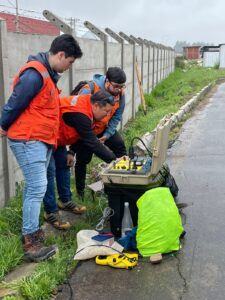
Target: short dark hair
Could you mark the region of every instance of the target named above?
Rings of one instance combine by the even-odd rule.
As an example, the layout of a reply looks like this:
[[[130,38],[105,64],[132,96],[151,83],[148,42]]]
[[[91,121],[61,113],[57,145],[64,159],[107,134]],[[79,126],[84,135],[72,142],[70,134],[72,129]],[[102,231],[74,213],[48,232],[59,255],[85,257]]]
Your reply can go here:
[[[50,47],[49,52],[53,54],[57,54],[58,52],[63,51],[65,52],[65,56],[66,58],[68,57],[81,58],[83,54],[81,49],[78,43],[71,34],[62,34],[54,39]]]
[[[112,82],[114,82],[120,84],[125,83],[126,81],[126,75],[125,73],[121,68],[117,67],[112,67],[108,68],[108,69],[106,73],[106,79],[107,79]]]
[[[91,102],[92,104],[97,103],[99,104],[99,106],[103,107],[107,105],[108,104],[115,105],[114,98],[111,94],[104,90],[99,90],[99,91],[92,95],[91,98]]]

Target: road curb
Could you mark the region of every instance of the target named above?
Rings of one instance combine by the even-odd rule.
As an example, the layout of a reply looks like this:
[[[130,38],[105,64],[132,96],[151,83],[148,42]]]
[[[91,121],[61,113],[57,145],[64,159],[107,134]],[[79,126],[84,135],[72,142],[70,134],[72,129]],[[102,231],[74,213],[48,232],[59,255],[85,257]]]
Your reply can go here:
[[[176,113],[173,113],[165,117],[167,120],[171,120],[171,124],[170,129],[171,130],[177,126],[177,123],[184,119],[186,114],[194,109],[197,105],[210,90],[217,84],[219,84],[225,81],[225,78],[221,78],[212,82],[206,86],[201,89],[198,93],[189,100],[182,106],[180,108]],[[147,147],[150,147],[150,145],[154,138],[158,124],[154,129],[150,132],[145,133],[141,138]],[[138,142],[136,146],[140,151],[144,151],[146,150],[142,143]]]

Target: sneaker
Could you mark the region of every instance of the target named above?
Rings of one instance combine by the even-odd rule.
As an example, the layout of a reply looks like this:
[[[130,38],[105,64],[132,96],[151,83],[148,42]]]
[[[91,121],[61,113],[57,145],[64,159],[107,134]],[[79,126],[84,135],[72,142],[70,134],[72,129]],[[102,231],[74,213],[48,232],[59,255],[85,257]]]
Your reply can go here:
[[[22,239],[24,254],[25,259],[29,261],[38,262],[45,260],[53,256],[57,253],[58,249],[58,248],[56,245],[50,246],[47,247],[42,245],[43,244],[39,242],[36,237],[36,233],[32,233],[34,234],[23,235]]]
[[[101,255],[95,257],[96,264],[103,265],[107,265],[111,267],[125,269],[131,269],[135,266],[137,265],[138,259],[138,254],[134,253],[121,253],[123,254],[119,254],[107,255],[109,256]]]
[[[44,215],[44,219],[49,223],[55,227],[57,229],[63,230],[67,230],[70,229],[71,225],[70,223],[63,220],[62,219],[58,212],[56,212],[48,214],[45,211]]]
[[[57,204],[60,209],[70,211],[76,214],[84,214],[82,213],[86,212],[87,208],[84,206],[79,205],[71,201],[63,202],[59,200]]]

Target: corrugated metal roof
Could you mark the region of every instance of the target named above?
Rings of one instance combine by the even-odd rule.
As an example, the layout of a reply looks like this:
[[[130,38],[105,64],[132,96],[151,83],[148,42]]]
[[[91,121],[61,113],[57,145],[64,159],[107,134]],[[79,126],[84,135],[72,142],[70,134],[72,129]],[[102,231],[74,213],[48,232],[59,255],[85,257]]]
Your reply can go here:
[[[182,48],[201,48],[201,46],[185,46]]]
[[[218,46],[204,46],[201,48],[201,52],[219,52],[220,51],[220,47]]]

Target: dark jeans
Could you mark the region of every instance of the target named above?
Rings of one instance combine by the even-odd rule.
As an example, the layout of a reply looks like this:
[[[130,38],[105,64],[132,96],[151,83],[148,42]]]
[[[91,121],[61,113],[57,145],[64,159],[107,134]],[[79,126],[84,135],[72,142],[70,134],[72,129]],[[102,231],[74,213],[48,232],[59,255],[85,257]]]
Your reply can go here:
[[[93,153],[89,148],[85,146],[81,139],[71,147],[76,154],[75,174],[76,188],[78,192],[78,193],[84,191],[85,186],[86,172],[86,165],[91,161]],[[107,140],[104,144],[115,154],[117,158],[121,157],[125,155],[126,155],[126,150],[124,142],[119,133],[116,131],[114,135]],[[101,138],[101,135],[97,136]]]
[[[53,153],[50,160],[47,171],[47,181],[48,179],[47,189],[43,201],[46,213],[52,213],[57,211],[56,197],[55,192],[55,179],[56,177],[57,192],[58,190],[59,197],[62,202],[66,202],[72,199],[72,194],[70,188],[70,169],[67,165],[67,151],[66,146],[59,146]]]

